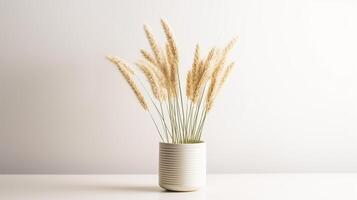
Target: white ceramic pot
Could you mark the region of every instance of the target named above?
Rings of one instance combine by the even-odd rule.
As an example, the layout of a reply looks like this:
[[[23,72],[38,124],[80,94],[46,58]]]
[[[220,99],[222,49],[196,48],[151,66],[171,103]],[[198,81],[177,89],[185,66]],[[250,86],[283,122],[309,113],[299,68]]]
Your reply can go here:
[[[182,144],[160,143],[159,160],[159,184],[162,188],[173,191],[192,191],[196,190],[205,185],[206,179],[206,145],[203,141],[202,143]]]

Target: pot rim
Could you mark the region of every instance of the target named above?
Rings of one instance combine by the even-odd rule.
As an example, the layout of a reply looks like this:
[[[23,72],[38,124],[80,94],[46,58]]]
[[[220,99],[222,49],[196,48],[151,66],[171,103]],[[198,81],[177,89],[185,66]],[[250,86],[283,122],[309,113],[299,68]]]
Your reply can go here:
[[[185,143],[179,144],[171,143],[163,142],[159,142],[160,146],[161,144],[164,145],[174,145],[178,146],[193,145],[203,145],[207,144],[203,141],[201,141],[197,143]]]

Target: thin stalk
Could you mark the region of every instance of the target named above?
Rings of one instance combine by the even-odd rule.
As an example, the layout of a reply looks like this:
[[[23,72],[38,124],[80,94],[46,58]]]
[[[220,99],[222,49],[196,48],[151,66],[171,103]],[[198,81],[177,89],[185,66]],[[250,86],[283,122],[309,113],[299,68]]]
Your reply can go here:
[[[181,113],[180,108],[179,101],[178,103],[178,99],[176,96],[175,101],[176,99],[175,104],[176,102],[175,106],[175,110],[178,120],[179,136],[180,139],[178,140],[182,141],[183,137],[183,122]]]
[[[192,116],[193,107],[193,103],[191,100],[190,105],[189,113],[188,122],[188,137],[187,139],[189,143],[190,137],[192,134],[191,130]]]
[[[178,83],[179,87],[179,91],[181,103],[181,107],[182,115],[183,122],[182,123],[184,124],[182,124],[184,128],[185,122],[185,114],[183,106],[182,90],[181,85],[180,77],[178,67],[176,68],[177,72],[176,71],[178,79],[179,85]]]
[[[179,142],[179,137],[180,133],[179,129],[180,123],[179,125],[178,120],[176,108],[176,102],[177,101],[173,100],[173,114],[175,121],[174,119],[176,130],[176,140],[178,144]]]
[[[174,133],[174,129],[172,125],[171,114],[170,110],[171,111],[169,103],[169,99],[166,100],[168,101],[165,101],[166,110],[168,115],[168,122],[170,123],[167,123],[171,126],[168,126],[169,131],[171,128],[171,134],[169,134],[171,139],[171,142],[173,142]]]
[[[164,140],[157,125],[150,111],[148,109],[148,113],[149,113],[151,118],[154,123],[157,130],[162,141],[164,141]]]
[[[169,143],[170,139],[169,141],[169,134],[171,138],[171,135],[166,125],[166,122],[165,123],[165,134],[167,142]],[[160,100],[160,108],[163,118],[164,121],[167,121],[165,120],[165,116],[162,105],[162,103]]]
[[[199,100],[198,107],[196,110],[195,117],[195,121],[193,125],[193,134],[195,133],[196,129],[197,127],[198,129],[197,118],[200,111],[201,106],[203,97],[205,92],[206,87],[205,86],[202,92]]]
[[[191,143],[192,141],[192,136],[194,124],[194,119],[195,113],[197,109],[197,106],[194,102],[193,105],[191,114],[190,119],[191,117],[190,122],[190,136],[189,136]]]
[[[186,107],[185,111],[186,115],[185,122],[186,122],[185,125],[184,129],[185,128],[184,140],[185,144],[187,142],[188,130],[188,102],[189,100],[187,96],[186,97]]]
[[[164,125],[167,130],[167,127],[164,116],[162,114],[159,110],[156,104],[152,98],[150,94],[139,77],[135,75],[134,75],[141,85],[147,95],[147,97],[148,95],[151,102],[154,106],[161,119],[162,123],[162,125]]]
[[[180,123],[179,125],[178,120],[176,109],[176,105],[174,100],[173,103],[173,113],[174,121],[176,132],[176,142],[179,143],[179,136],[180,138],[179,134],[180,135],[179,127]]]
[[[171,98],[169,101],[170,117],[171,119],[170,120],[173,132],[175,133],[173,135],[174,143],[177,143],[178,135],[177,121],[176,116],[174,110],[174,103],[173,105]]]
[[[168,102],[167,106],[169,115],[170,123],[171,130],[172,132],[172,142],[175,143],[175,128],[173,122],[172,109],[170,97],[168,97]]]
[[[196,128],[197,124],[197,119],[201,104],[198,104],[198,106],[196,106],[196,110],[194,116],[194,121],[192,125],[192,133],[195,133]]]
[[[207,113],[207,109],[205,109],[203,114],[203,118],[201,118],[199,128],[196,134],[196,139],[199,141],[201,137],[204,123],[206,119]]]

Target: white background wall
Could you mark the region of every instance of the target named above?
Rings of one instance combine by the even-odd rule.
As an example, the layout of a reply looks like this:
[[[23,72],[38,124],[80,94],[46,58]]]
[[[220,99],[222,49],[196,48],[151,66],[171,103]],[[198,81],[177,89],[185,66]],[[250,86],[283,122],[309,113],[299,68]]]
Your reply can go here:
[[[180,1],[153,0],[149,1],[130,0],[124,1],[92,1],[0,0],[0,173],[153,173],[157,172],[158,150],[158,136],[150,119],[142,110],[126,84],[115,69],[104,57],[108,53],[119,55],[132,62],[139,58],[138,48],[148,48],[142,29],[142,23],[149,23],[157,35],[163,37],[159,24],[160,17],[165,17],[174,29],[181,55],[183,72],[190,64],[193,56],[194,44],[199,41],[204,48],[223,44],[235,35],[240,35],[239,47],[233,52],[231,59],[237,60],[238,66],[227,83],[208,119],[204,137],[208,145],[208,172],[357,172],[357,79],[357,41],[356,0],[284,0],[220,1],[216,0]]]

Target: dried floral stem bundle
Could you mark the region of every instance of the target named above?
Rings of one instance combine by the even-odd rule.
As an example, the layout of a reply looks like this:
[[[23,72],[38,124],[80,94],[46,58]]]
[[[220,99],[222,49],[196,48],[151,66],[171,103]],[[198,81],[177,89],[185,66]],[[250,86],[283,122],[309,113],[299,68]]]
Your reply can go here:
[[[237,41],[237,37],[232,40],[221,50],[217,48],[212,48],[206,56],[202,56],[201,49],[197,43],[196,47],[192,67],[187,73],[185,87],[185,97],[182,88],[179,73],[179,56],[176,43],[170,27],[165,20],[161,20],[161,24],[166,38],[166,44],[161,48],[155,38],[148,26],[144,24],[144,30],[152,52],[140,49],[143,59],[135,63],[142,73],[150,86],[150,93],[141,82],[139,77],[134,73],[133,69],[120,58],[112,56],[106,56],[118,69],[131,88],[144,110],[148,111],[163,142],[180,144],[185,143],[197,143],[201,142],[203,128],[207,115],[211,110],[216,97],[231,71],[234,66],[234,61],[226,65],[226,61],[229,53]],[[150,108],[135,81],[136,79],[140,81],[142,87],[149,98],[152,106]],[[157,115],[156,119],[152,113],[152,109]]]

